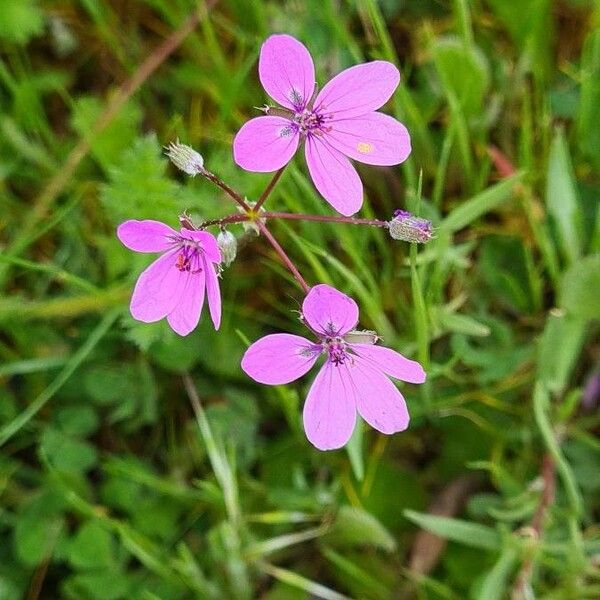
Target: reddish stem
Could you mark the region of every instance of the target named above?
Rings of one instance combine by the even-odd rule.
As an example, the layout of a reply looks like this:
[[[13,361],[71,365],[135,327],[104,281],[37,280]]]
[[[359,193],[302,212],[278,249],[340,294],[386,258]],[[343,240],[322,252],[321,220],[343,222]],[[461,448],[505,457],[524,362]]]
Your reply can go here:
[[[222,180],[214,174],[206,170],[203,170],[199,173],[219,187],[226,193],[246,212],[250,211],[250,207],[246,203],[243,197]]]
[[[388,222],[379,220],[356,218],[350,217],[303,214],[269,211],[261,212],[258,218],[263,219],[278,219],[319,222],[328,222],[359,225],[366,225],[378,227],[388,227]],[[210,220],[203,222],[199,227],[204,228],[213,225],[222,225],[250,221],[251,219],[248,215],[236,214],[232,214],[220,219]]]
[[[255,221],[255,222],[262,234],[266,237],[285,265],[290,271],[302,288],[305,293],[309,292],[310,288],[296,267],[280,245],[263,222],[259,219]]]
[[[277,171],[261,195],[254,207],[255,212],[256,210],[257,212],[264,203],[272,190],[280,178],[284,171],[287,165],[287,163]]]
[[[388,222],[374,219],[355,218],[353,217],[318,215],[302,214],[268,211],[260,216],[267,218],[308,221],[323,222],[329,222],[360,225],[367,225],[379,227],[388,227]]]
[[[208,220],[203,222],[199,224],[199,229],[204,229],[209,226],[218,225],[220,226],[229,224],[246,222],[250,221],[250,217],[246,214],[232,214],[220,219]]]

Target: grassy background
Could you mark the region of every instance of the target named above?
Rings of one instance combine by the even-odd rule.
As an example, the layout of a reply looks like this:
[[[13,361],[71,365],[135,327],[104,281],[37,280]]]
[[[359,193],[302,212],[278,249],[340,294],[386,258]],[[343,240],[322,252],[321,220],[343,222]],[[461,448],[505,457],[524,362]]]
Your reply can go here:
[[[174,53],[139,80],[139,66],[195,12],[195,0],[0,0],[0,598],[141,599],[281,599],[527,598],[600,598],[598,504],[600,480],[598,429],[600,242],[600,5],[587,0],[222,1],[210,9]],[[357,432],[347,450],[319,454],[305,439],[299,418],[309,379],[274,389],[255,385],[238,368],[247,341],[271,330],[300,331],[295,312],[302,295],[263,239],[251,242],[223,276],[224,320],[217,334],[205,314],[195,333],[180,339],[163,324],[141,325],[128,317],[127,304],[134,280],[149,259],[124,250],[113,232],[127,218],[157,218],[173,224],[183,208],[200,218],[215,218],[231,211],[226,199],[206,181],[186,179],[169,166],[160,148],[177,137],[201,150],[209,167],[250,198],[256,198],[269,178],[235,169],[231,155],[232,135],[265,99],[255,71],[260,43],[272,32],[296,35],[312,50],[321,84],[341,69],[364,60],[384,58],[400,66],[404,81],[386,109],[406,123],[413,137],[413,156],[399,168],[360,167],[367,198],[361,215],[388,219],[395,208],[408,208],[433,220],[437,239],[419,250],[387,238],[383,231],[331,225],[274,223],[272,228],[310,283],[328,282],[358,299],[362,326],[378,330],[387,345],[424,362],[430,375],[426,386],[403,386],[413,419],[408,432],[388,438],[366,428]],[[267,204],[273,209],[331,214],[310,183],[302,160],[295,160]],[[200,396],[194,410],[183,385],[188,373]]]

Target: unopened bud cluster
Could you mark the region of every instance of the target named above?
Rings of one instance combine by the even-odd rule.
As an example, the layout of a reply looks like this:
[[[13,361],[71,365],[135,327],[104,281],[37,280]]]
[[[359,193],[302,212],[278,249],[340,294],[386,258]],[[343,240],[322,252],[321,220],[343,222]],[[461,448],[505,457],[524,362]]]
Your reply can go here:
[[[433,236],[433,230],[431,222],[427,220],[413,215],[410,212],[399,209],[394,212],[393,219],[387,224],[390,235],[393,239],[415,243],[425,243],[431,240]]]
[[[175,142],[171,142],[166,148],[168,157],[175,166],[182,171],[191,176],[193,176],[204,171],[204,161],[202,156],[191,147],[177,141]]]

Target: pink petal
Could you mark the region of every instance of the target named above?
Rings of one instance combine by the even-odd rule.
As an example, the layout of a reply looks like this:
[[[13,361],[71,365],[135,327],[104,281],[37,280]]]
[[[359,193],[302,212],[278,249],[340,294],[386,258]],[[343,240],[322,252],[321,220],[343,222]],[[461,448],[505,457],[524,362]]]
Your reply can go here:
[[[357,305],[353,299],[327,284],[320,284],[311,288],[303,302],[302,309],[302,314],[306,322],[315,332],[329,336],[341,336],[354,328],[358,321],[359,310]]]
[[[299,141],[299,134],[293,123],[285,118],[277,116],[263,116],[252,119],[244,124],[235,137],[233,144],[234,160],[239,166],[249,171],[258,172],[270,172],[275,171],[287,164],[296,152]]]
[[[411,383],[419,384],[424,382],[426,378],[426,374],[421,365],[417,362],[406,358],[399,353],[391,349],[381,346],[366,344],[350,344],[350,348],[362,359],[362,362],[382,371],[388,375],[397,379]]]
[[[204,301],[205,289],[205,272],[203,270],[195,272],[186,272],[182,275],[186,280],[185,288],[181,292],[180,298],[174,309],[167,315],[167,320],[172,329],[181,336],[185,336],[192,332],[198,324],[200,317]]]
[[[197,230],[190,230],[183,228],[181,230],[181,236],[188,239],[198,242],[202,247],[204,255],[211,261],[217,263],[221,263],[221,254],[215,237],[207,231]]]
[[[315,111],[324,113],[339,118],[350,118],[363,115],[378,109],[389,100],[400,81],[400,75],[398,70],[392,63],[384,61],[374,61],[348,68],[340,73],[326,84],[318,95],[314,105]]]
[[[377,112],[372,112],[357,118],[337,120],[331,123],[331,129],[326,135],[330,145],[352,159],[373,165],[395,165],[405,161],[411,151],[410,136],[405,126],[390,116]]]
[[[157,321],[168,315],[176,306],[187,283],[187,273],[182,273],[175,265],[178,249],[162,255],[141,273],[135,286],[130,305],[131,314],[135,319],[145,322],[152,322]]]
[[[173,246],[174,238],[178,237],[177,232],[165,224],[154,220],[128,220],[117,227],[117,235],[120,241],[129,249],[139,252],[163,252],[169,249]]]
[[[315,72],[312,59],[306,47],[296,39],[288,35],[272,35],[262,45],[259,62],[259,77],[264,88],[269,95],[280,104],[286,107],[300,112],[312,97],[315,85]]]
[[[317,375],[309,391],[303,410],[303,419],[306,435],[310,442],[320,450],[327,450],[340,448],[347,443],[354,429],[356,418],[356,410],[349,381],[345,377],[345,371],[327,360]]]
[[[206,290],[210,314],[215,328],[217,331],[219,329],[221,320],[221,300],[219,282],[215,267],[205,258],[203,262],[206,275]]]
[[[272,334],[264,337],[253,343],[244,354],[241,364],[242,368],[251,378],[260,383],[272,385],[286,384],[295,380],[304,375],[314,364],[319,354],[319,349],[314,350],[315,345],[305,338],[289,334]]]
[[[352,395],[358,411],[362,418],[374,428],[385,434],[390,434],[405,430],[410,420],[405,401],[401,393],[382,371],[375,368],[360,358],[356,357],[352,360],[347,360],[340,366],[346,380],[348,388],[352,390]]]
[[[357,172],[348,159],[340,152],[331,146],[325,139],[310,134],[306,140],[305,154],[310,174],[319,193],[340,213],[345,216],[350,216],[357,212],[362,205],[363,197],[363,186]]]

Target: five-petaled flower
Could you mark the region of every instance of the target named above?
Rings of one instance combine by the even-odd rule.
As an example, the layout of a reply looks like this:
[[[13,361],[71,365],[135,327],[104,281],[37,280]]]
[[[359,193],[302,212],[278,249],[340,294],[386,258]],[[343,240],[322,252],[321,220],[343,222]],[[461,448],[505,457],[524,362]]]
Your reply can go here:
[[[290,35],[273,35],[266,40],[261,49],[259,63],[259,77],[266,92],[284,108],[265,108],[267,115],[252,119],[243,126],[235,137],[233,149],[235,162],[246,170],[257,172],[273,172],[289,162],[295,153],[301,140],[305,141],[305,155],[310,174],[318,191],[341,214],[349,216],[360,210],[363,199],[363,188],[360,178],[348,158],[372,165],[394,165],[403,162],[411,152],[410,138],[406,128],[392,117],[375,111],[389,100],[401,79],[398,70],[391,62],[375,61],[350,67],[337,75],[313,98],[315,87],[315,70],[311,56],[304,45]]]
[[[426,376],[421,365],[390,349],[369,343],[355,343],[352,331],[358,321],[358,308],[354,300],[328,285],[321,284],[311,288],[302,305],[302,316],[305,323],[319,339],[315,342],[293,334],[274,334],[261,338],[249,347],[242,360],[242,368],[251,377],[260,383],[274,385],[292,382],[308,372],[322,353],[326,358],[310,389],[303,410],[304,427],[309,441],[321,450],[336,449],[346,444],[355,428],[356,411],[373,427],[383,433],[390,434],[407,429],[409,417],[404,397],[387,376],[413,383],[424,383]]]
[[[182,228],[179,233],[167,225],[153,220],[128,220],[118,227],[117,234],[121,242],[128,248],[137,252],[164,254],[146,268],[139,277],[131,299],[130,312],[135,319],[145,322],[155,322],[165,317],[173,330],[184,337],[198,325],[206,290],[210,313],[215,329],[219,329],[221,316],[221,302],[218,277],[214,266],[221,262],[221,254],[216,240],[210,233]]]

